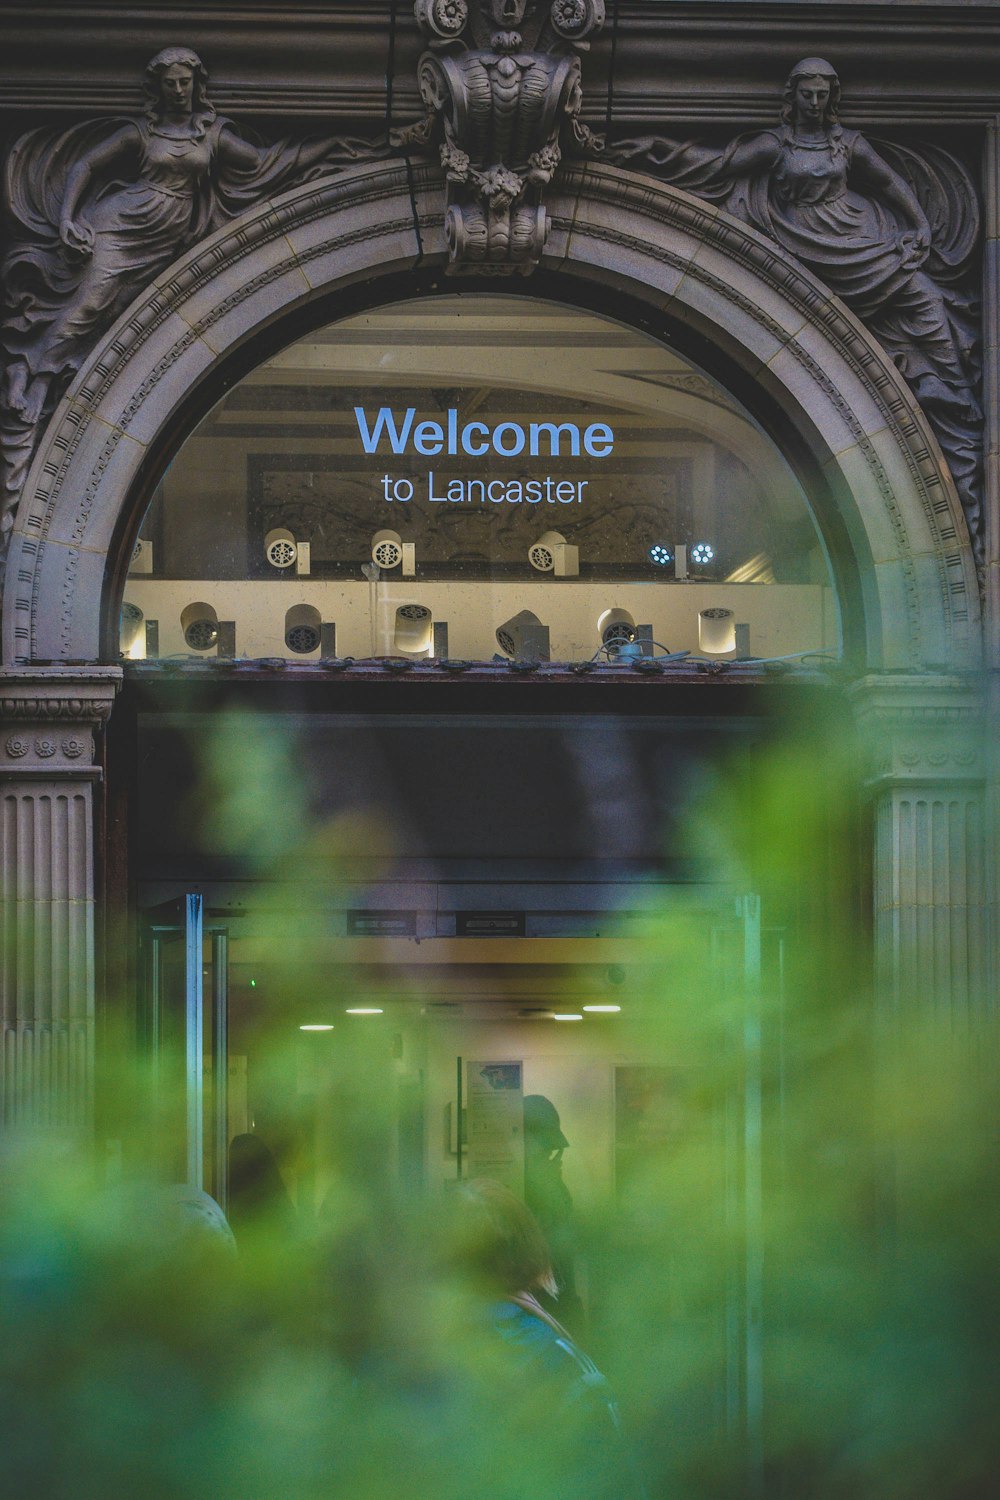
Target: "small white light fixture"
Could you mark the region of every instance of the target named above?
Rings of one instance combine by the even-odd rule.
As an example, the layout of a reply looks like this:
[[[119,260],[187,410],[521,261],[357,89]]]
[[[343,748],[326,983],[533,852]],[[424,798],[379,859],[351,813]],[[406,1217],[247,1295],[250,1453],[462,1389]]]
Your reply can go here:
[[[403,560],[403,543],[399,533],[390,529],[381,529],[372,536],[371,551],[372,560],[380,569],[390,570],[400,566]]]
[[[307,655],[320,647],[322,623],[319,610],[311,605],[303,603],[291,607],[285,614],[284,638],[287,649],[296,654]]]
[[[196,601],[186,606],[181,613],[180,622],[185,641],[190,649],[198,651],[209,651],[219,643],[219,622],[217,612],[211,604],[203,601]]]
[[[266,560],[273,567],[279,570],[284,570],[293,566],[296,562],[298,555],[298,548],[292,532],[287,529],[278,527],[271,530],[266,534],[264,547]]]
[[[355,1016],[366,1016],[381,1015],[385,1012],[380,1008],[368,1007],[357,1007],[353,1008],[348,1008],[344,1013]]]
[[[523,610],[498,626],[495,634],[497,642],[503,652],[511,658],[548,660],[550,651],[549,630],[532,611]]]
[[[555,1021],[564,1022],[583,1021],[583,1016],[580,1012],[568,1013],[553,1012],[552,1019]]]
[[[153,545],[151,541],[141,538],[136,541],[129,567],[130,574],[150,575],[153,571]]]
[[[624,646],[636,641],[637,631],[634,619],[628,611],[618,608],[608,608],[600,614],[597,621],[597,628],[604,647],[616,652]]]
[[[614,1004],[592,1004],[582,1006],[583,1011],[587,1013],[602,1014],[617,1014],[621,1012],[622,1006]]]
[[[416,603],[407,603],[397,607],[395,615],[394,640],[395,649],[408,654],[428,654],[431,650],[433,635],[433,622],[432,611],[426,606]]]
[[[333,1023],[309,1023],[298,1026],[300,1030],[306,1032],[328,1032],[334,1029]]]
[[[568,576],[579,576],[579,548],[568,543],[563,535],[555,531],[547,531],[528,549],[528,561],[536,571],[550,573],[557,577]]]
[[[719,655],[728,653],[734,650],[736,645],[735,622],[734,610],[722,607],[710,607],[700,611],[698,619],[698,629],[699,649],[706,653]]]
[[[122,604],[120,620],[119,647],[121,655],[134,659],[141,658],[144,654],[144,616],[142,610],[133,603],[126,601]]]
[[[700,567],[708,565],[714,560],[716,555],[714,547],[705,540],[694,544],[690,549],[689,557],[692,563]]]

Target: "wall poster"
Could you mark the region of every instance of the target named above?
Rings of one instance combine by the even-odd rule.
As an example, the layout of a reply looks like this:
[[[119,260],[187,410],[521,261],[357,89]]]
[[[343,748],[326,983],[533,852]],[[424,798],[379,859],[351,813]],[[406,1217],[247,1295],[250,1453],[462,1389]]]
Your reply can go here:
[[[467,1176],[486,1176],[499,1180],[521,1197],[524,1187],[523,1102],[523,1064],[519,1061],[468,1061],[467,1066],[468,1153]]]

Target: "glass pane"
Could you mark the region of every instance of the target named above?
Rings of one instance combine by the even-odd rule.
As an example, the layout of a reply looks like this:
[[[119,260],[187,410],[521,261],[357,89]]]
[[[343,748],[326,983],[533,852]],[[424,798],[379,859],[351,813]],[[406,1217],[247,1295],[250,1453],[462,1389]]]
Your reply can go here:
[[[837,650],[838,621],[829,568],[805,495],[774,444],[730,393],[676,351],[605,316],[532,299],[473,294],[420,299],[351,317],[311,333],[261,365],[224,397],[184,444],[161,481],[143,526],[124,598],[121,647],[125,654],[316,658],[321,656],[565,660],[683,651],[719,658]]]

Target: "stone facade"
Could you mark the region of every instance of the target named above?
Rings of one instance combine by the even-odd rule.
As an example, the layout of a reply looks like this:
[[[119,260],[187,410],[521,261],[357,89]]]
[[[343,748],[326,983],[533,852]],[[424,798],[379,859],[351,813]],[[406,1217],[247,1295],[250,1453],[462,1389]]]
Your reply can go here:
[[[971,1015],[993,982],[995,859],[986,816],[997,805],[981,711],[1000,645],[1000,509],[997,242],[1000,15],[990,6],[899,4],[887,34],[884,8],[855,4],[656,4],[508,6],[389,6],[374,3],[316,8],[205,5],[180,37],[153,6],[135,5],[110,32],[101,6],[4,5],[9,44],[0,69],[0,106],[12,204],[37,178],[20,167],[30,126],[32,159],[100,172],[115,128],[136,130],[137,80],[150,56],[195,49],[210,64],[212,107],[285,153],[277,170],[230,212],[176,238],[167,254],[105,308],[33,408],[11,352],[23,340],[22,272],[39,268],[46,233],[66,234],[67,188],[53,187],[48,230],[31,230],[7,268],[5,404],[24,441],[8,494],[9,539],[3,583],[0,865],[6,902],[3,977],[6,1119],[86,1124],[93,1067],[95,735],[111,710],[118,676],[108,632],[123,553],[136,533],[141,482],[199,384],[261,332],[343,288],[443,271],[545,274],[548,296],[602,287],[691,331],[788,418],[814,477],[816,503],[841,527],[849,668],[862,736],[880,747],[868,769],[874,824],[875,931],[884,1002],[898,1010],[931,992]],[[675,162],[726,164],[733,139],[771,128],[790,66],[818,55],[835,64],[851,138],[888,140],[875,159],[933,163],[945,204],[899,248],[894,296],[908,289],[931,249],[964,233],[961,294],[974,335],[962,346],[962,380],[969,379],[964,452],[974,428],[977,502],[968,501],[967,472],[949,472],[940,412],[880,324],[844,299],[762,222],[683,173],[664,181],[663,148],[623,151],[621,143],[670,138]],[[983,223],[981,243],[949,198],[947,159]],[[193,142],[197,110],[186,105],[167,134]],[[869,161],[881,207],[901,189]],[[470,37],[450,31],[471,8]],[[304,147],[325,130],[324,150]]]

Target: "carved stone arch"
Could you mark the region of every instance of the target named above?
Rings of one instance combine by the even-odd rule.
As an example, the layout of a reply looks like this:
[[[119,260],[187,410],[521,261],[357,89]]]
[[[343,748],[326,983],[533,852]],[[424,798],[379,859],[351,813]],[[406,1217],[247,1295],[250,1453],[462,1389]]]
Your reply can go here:
[[[868,669],[974,666],[979,648],[977,580],[959,501],[929,427],[898,372],[845,307],[771,242],[698,199],[643,177],[606,166],[585,166],[564,173],[546,201],[551,227],[542,265],[559,276],[569,301],[575,284],[599,283],[683,325],[745,375],[767,400],[783,410],[817,476],[816,508],[833,507],[847,550],[860,616],[853,633]],[[6,664],[99,659],[103,595],[112,543],[146,460],[207,371],[269,325],[352,282],[379,278],[447,259],[441,219],[442,179],[436,170],[391,164],[351,169],[325,182],[301,187],[257,208],[191,250],[135,301],[91,355],[47,426],[21,498],[6,569],[3,616],[3,659]]]

